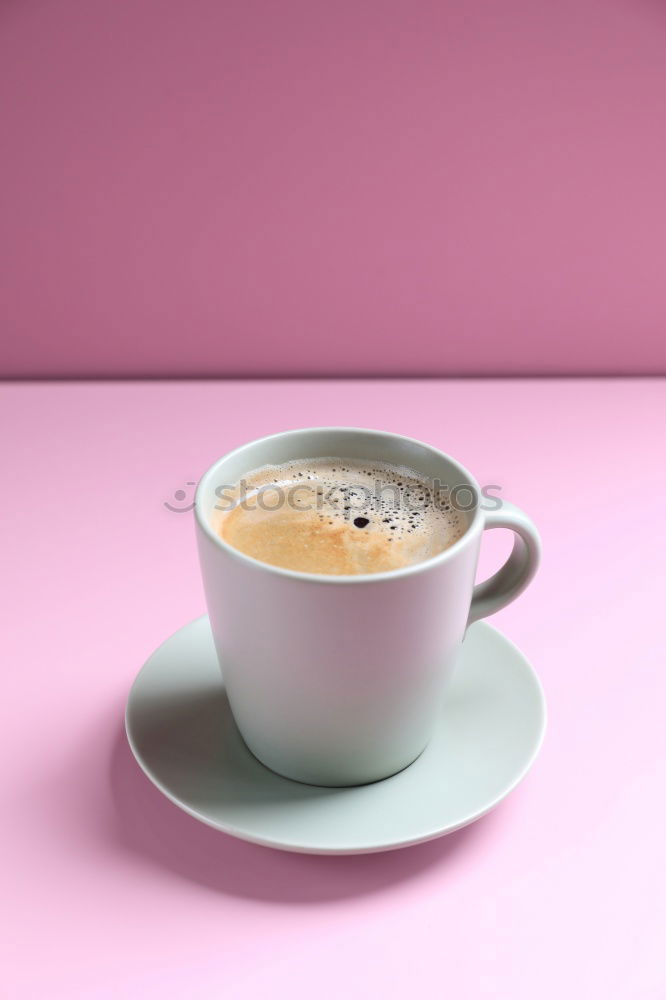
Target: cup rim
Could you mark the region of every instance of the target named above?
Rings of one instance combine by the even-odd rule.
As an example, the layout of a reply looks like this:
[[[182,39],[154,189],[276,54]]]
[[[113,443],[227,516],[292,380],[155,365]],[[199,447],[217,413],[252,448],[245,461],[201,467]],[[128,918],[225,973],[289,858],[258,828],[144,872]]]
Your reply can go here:
[[[278,439],[317,433],[355,432],[414,444],[426,449],[455,468],[474,489],[480,499],[481,491],[476,478],[460,463],[445,452],[422,440],[393,432],[364,427],[332,426],[315,426],[282,431],[251,440],[224,454],[209,467],[199,480],[194,499],[194,511],[196,522],[205,535],[213,541],[221,550],[247,566],[290,579],[323,584],[351,584],[388,582],[427,571],[441,565],[455,557],[483,528],[483,516],[478,502],[466,531],[451,546],[435,556],[409,566],[377,573],[357,574],[331,574],[311,573],[289,569],[264,562],[246,554],[232,546],[213,530],[203,511],[202,497],[210,480],[222,464],[252,447]]]

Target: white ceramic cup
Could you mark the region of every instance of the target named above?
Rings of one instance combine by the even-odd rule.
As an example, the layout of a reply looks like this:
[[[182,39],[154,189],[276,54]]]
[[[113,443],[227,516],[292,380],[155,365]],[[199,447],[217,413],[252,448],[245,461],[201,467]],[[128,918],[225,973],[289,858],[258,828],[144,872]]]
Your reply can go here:
[[[210,622],[233,715],[247,746],[260,761],[277,773],[302,782],[328,786],[357,785],[388,777],[415,761],[429,741],[446,683],[453,669],[468,625],[510,603],[527,585],[537,569],[540,547],[537,529],[523,512],[503,500],[500,509],[485,511],[478,502],[468,514],[469,526],[460,539],[439,555],[406,568],[376,574],[343,576],[302,573],[262,563],[229,546],[214,530],[212,521],[222,490],[262,466],[318,457],[337,457],[403,465],[450,488],[465,487],[479,500],[482,491],[470,473],[446,454],[420,441],[380,431],[351,428],[315,428],[275,434],[245,445],[221,458],[205,473],[197,489],[195,506],[197,539]],[[484,583],[474,586],[483,529],[510,528],[515,534],[512,553],[502,568]]]

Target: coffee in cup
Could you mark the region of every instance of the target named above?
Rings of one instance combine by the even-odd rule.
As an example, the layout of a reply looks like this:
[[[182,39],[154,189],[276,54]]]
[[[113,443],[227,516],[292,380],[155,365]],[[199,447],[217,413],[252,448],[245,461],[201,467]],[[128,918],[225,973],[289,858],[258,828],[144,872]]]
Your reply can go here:
[[[336,457],[298,460],[279,466],[266,466],[252,472],[220,496],[215,513],[215,531],[231,546],[259,561],[299,572],[338,575],[374,574],[404,568],[430,559],[453,545],[463,534],[467,526],[466,516],[455,504],[449,492],[435,485],[413,470],[383,462],[368,462]]]

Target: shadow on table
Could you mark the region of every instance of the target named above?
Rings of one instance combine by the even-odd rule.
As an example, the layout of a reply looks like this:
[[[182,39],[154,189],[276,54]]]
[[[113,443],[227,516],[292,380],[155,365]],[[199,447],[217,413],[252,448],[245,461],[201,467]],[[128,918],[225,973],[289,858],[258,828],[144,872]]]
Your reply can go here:
[[[110,772],[111,787],[117,818],[117,837],[124,848],[191,881],[224,893],[242,897],[298,904],[348,898],[382,890],[434,867],[450,864],[470,849],[474,841],[493,819],[489,816],[473,825],[435,841],[396,851],[356,856],[317,856],[284,852],[243,842],[206,826],[183,812],[165,798],[143,774],[131,754],[123,728],[119,726],[112,749]]]

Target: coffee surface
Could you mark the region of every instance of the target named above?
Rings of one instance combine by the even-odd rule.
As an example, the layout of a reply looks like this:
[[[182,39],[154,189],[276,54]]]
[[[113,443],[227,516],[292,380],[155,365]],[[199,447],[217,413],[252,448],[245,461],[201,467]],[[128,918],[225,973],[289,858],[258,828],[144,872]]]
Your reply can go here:
[[[456,509],[446,491],[434,491],[429,483],[412,470],[391,465],[332,458],[320,458],[258,469],[232,487],[218,491],[218,501],[213,516],[213,528],[229,545],[262,562],[302,572],[338,575],[372,574],[399,569],[425,561],[450,547],[463,534],[468,524],[464,513]]]

